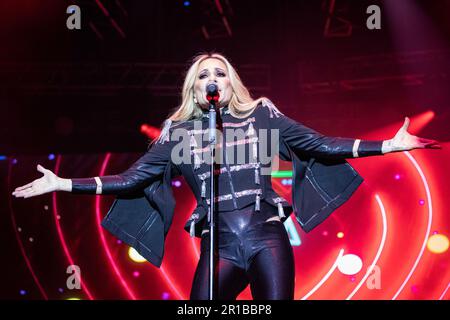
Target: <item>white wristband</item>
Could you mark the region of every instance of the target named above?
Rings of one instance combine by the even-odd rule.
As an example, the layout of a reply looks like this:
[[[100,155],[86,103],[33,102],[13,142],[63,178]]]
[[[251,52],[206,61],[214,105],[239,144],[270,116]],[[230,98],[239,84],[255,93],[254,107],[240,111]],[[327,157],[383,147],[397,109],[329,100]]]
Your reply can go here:
[[[358,149],[361,141],[360,139],[356,139],[353,145],[352,151],[353,153],[353,157],[355,158],[359,157],[358,153]]]
[[[102,183],[100,178],[98,177],[93,178],[95,179],[97,185],[96,190],[96,194],[101,194],[102,192]]]

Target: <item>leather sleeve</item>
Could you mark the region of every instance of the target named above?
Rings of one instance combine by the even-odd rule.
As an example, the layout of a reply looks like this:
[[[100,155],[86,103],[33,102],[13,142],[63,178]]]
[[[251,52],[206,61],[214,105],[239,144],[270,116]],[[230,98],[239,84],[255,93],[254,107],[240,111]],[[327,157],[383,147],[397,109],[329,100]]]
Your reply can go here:
[[[164,173],[164,171],[170,160],[171,152],[174,142],[169,141],[162,143],[155,141],[148,151],[125,171],[119,174],[87,178],[76,178],[72,179],[72,193],[79,194],[94,194],[117,195],[129,193],[144,188],[154,181],[161,178]]]
[[[326,136],[280,113],[273,115],[270,120],[271,125],[271,129],[279,129],[279,136],[294,152],[306,154],[309,156],[327,158],[350,158],[363,157],[377,155],[382,155],[382,146],[383,140],[363,140],[350,138],[336,137],[332,137]]]

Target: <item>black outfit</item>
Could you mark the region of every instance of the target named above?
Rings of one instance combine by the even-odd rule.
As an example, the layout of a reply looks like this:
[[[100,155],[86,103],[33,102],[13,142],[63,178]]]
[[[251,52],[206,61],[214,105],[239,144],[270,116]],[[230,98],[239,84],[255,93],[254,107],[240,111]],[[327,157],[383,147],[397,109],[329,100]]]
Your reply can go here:
[[[229,212],[221,212],[218,216],[218,250],[217,285],[215,297],[222,300],[234,300],[249,283],[254,300],[289,300],[294,298],[294,282],[295,272],[293,250],[283,224],[279,221],[266,221],[267,219],[278,215],[277,209],[263,201],[260,212],[255,212],[253,205]],[[209,296],[208,286],[209,278],[209,232],[202,234],[200,259],[195,273],[190,296],[190,300],[207,300]]]
[[[219,254],[226,265],[220,270],[234,270],[232,274],[245,274],[249,277],[259,275],[258,281],[249,279],[255,296],[268,297],[293,298],[293,268],[292,249],[282,223],[275,221],[265,222],[268,216],[278,215],[283,223],[293,210],[300,226],[307,232],[319,224],[348,199],[363,180],[358,174],[344,159],[381,154],[382,141],[363,141],[356,139],[325,136],[285,116],[269,102],[257,106],[251,114],[244,118],[234,118],[226,107],[221,110],[219,126],[227,140],[218,138],[216,155],[220,155],[216,169],[217,185],[215,203],[222,228],[219,232]],[[200,237],[206,222],[209,201],[209,149],[203,135],[207,136],[208,114],[204,113],[202,119],[173,123],[167,120],[159,140],[153,143],[152,147],[126,171],[117,175],[92,178],[72,179],[72,193],[97,193],[118,195],[116,200],[102,223],[105,228],[135,249],[153,264],[160,266],[164,252],[164,239],[170,227],[173,215],[174,203],[170,182],[172,177],[182,174],[197,199],[197,206],[184,227],[193,236]],[[270,175],[271,160],[277,153],[282,160],[293,161],[293,207],[273,190]],[[191,294],[192,298],[205,298],[205,280],[206,234],[202,239],[202,253]],[[231,297],[239,293],[238,287],[222,291],[221,297]],[[262,150],[264,137],[276,144],[267,144],[267,150]],[[230,139],[227,133],[229,129],[237,134]],[[276,280],[270,278],[270,272],[277,273]],[[246,282],[242,276],[238,286],[243,286]],[[289,262],[284,265],[280,262],[285,258]],[[270,286],[261,289],[258,284]],[[269,250],[273,245],[278,250]],[[267,254],[276,251],[276,256]],[[174,154],[184,161],[175,159]],[[274,146],[280,150],[271,150]]]

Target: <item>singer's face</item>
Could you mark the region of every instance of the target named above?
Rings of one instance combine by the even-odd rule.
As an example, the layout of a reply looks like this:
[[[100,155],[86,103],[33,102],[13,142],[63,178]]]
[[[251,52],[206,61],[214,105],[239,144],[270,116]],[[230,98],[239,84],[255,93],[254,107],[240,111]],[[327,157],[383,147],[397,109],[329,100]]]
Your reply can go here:
[[[214,58],[210,58],[202,61],[199,66],[194,85],[194,94],[199,104],[204,109],[208,109],[209,103],[206,98],[206,86],[211,83],[217,84],[219,92],[219,99],[218,104],[220,107],[225,106],[229,103],[232,95],[232,89],[226,65],[221,60]]]

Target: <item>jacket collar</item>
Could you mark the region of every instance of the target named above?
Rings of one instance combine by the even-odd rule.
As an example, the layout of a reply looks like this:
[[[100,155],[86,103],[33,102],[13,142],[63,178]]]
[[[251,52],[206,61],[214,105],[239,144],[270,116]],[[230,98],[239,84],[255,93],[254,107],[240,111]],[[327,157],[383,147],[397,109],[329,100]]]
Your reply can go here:
[[[230,110],[229,110],[228,106],[223,107],[219,108],[221,116],[228,114],[230,114]],[[209,118],[209,110],[205,109],[202,109],[203,114],[202,118]]]

